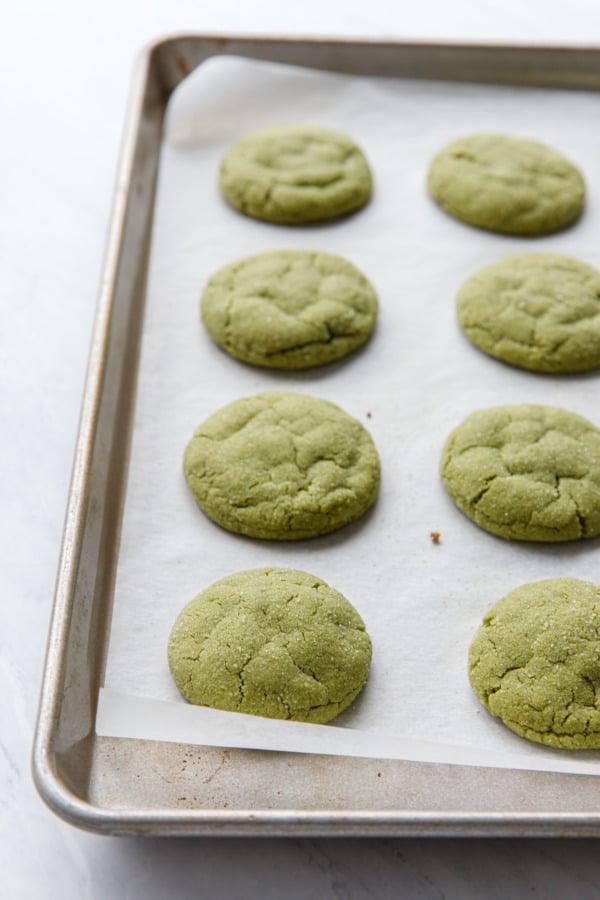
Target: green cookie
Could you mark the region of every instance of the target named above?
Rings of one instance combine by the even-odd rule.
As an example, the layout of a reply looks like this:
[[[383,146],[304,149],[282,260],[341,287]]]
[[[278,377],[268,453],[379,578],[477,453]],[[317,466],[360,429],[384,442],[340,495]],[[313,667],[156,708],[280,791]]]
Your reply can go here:
[[[524,738],[551,746],[572,749],[600,749],[600,710],[597,699],[600,693],[600,589],[591,583],[569,578],[557,578],[521,586],[500,600],[486,615],[471,644],[469,655],[469,675],[472,687],[483,704],[509,728]]]
[[[600,272],[577,260],[553,254],[525,254],[510,257],[480,270],[461,287],[457,297],[457,313],[461,327],[475,345],[492,356],[522,368],[543,372],[576,372],[600,366]]]
[[[600,534],[600,430],[584,418],[556,407],[531,405],[492,408],[473,413],[452,432],[444,447],[441,462],[441,475],[448,493],[458,508],[483,529],[506,539],[553,542],[590,538]]]
[[[361,617],[342,595],[314,576],[300,571],[275,568],[265,568],[236,573],[214,583],[189,603],[178,616],[170,635],[168,649],[169,666],[178,689],[189,703],[265,717],[324,724],[341,713],[359,693],[367,679],[371,658],[371,642]]]
[[[370,283],[357,269],[343,258],[326,253],[292,250],[282,250],[242,259],[219,270],[206,285],[201,302],[201,317],[212,339],[231,355],[251,364],[275,368],[303,369],[337,360],[363,344],[371,334],[377,313],[377,297]]]
[[[220,171],[220,186],[226,200],[235,208],[249,216],[274,223],[300,224],[336,218],[359,209],[369,200],[372,188],[371,172],[362,151],[344,134],[316,127],[304,126],[267,127],[254,132],[235,143],[223,156]]]
[[[476,134],[461,138],[442,149],[431,162],[428,178],[428,189],[434,200],[451,215],[471,225],[496,232],[517,235],[542,235],[562,229],[576,220],[581,213],[584,201],[585,185],[581,174],[572,163],[552,149],[538,142],[496,134]]]
[[[358,518],[375,502],[380,476],[379,458],[371,437],[361,424],[330,402],[301,394],[268,392],[238,400],[222,408],[199,426],[185,450],[183,467],[185,476],[199,506],[208,517],[229,531],[271,540],[294,540],[326,534]]]

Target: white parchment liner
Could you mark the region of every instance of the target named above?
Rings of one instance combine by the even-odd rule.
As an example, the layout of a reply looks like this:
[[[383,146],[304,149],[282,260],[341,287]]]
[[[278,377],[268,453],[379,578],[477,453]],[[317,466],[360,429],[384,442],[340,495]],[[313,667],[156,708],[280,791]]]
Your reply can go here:
[[[455,321],[454,298],[460,283],[478,268],[515,252],[558,251],[600,266],[600,143],[596,94],[407,81],[357,79],[232,59],[210,60],[180,86],[170,105],[162,155],[133,443],[105,684],[100,699],[96,729],[100,734],[205,744],[593,773],[600,773],[600,754],[555,751],[520,740],[486,712],[471,691],[467,676],[467,645],[487,608],[521,583],[562,575],[598,582],[598,541],[558,545],[512,544],[485,534],[457,511],[446,496],[438,475],[440,450],[449,431],[474,409],[525,402],[557,404],[600,423],[597,374],[560,377],[532,374],[503,365],[480,353],[463,337]],[[184,604],[211,582],[234,571],[272,565],[299,568],[319,576],[343,593],[361,613],[374,643],[370,680],[360,698],[332,725],[318,726],[272,721],[191,707],[181,699],[167,671],[166,646],[171,625]],[[382,491],[373,511],[357,523],[324,538],[299,542],[263,542],[229,534],[205,518],[193,501],[181,473],[182,452],[195,427],[222,404],[266,389],[304,392],[333,401],[362,422],[372,434],[382,460]],[[198,305],[202,285],[220,266],[246,255],[288,247],[320,249],[346,256],[370,278],[380,296],[379,326],[367,347],[344,362],[306,373],[267,372],[235,361],[214,346],[199,322]],[[429,200],[425,188],[427,165],[434,153],[452,138],[474,131],[498,131],[532,137],[556,147],[580,166],[588,181],[588,205],[580,222],[566,232],[541,239],[514,239],[477,231],[446,216]],[[216,178],[223,151],[243,133],[268,123],[317,123],[348,132],[363,148],[375,173],[372,203],[349,219],[317,227],[277,227],[237,215],[220,197]],[[440,544],[431,543],[430,532],[441,532]]]

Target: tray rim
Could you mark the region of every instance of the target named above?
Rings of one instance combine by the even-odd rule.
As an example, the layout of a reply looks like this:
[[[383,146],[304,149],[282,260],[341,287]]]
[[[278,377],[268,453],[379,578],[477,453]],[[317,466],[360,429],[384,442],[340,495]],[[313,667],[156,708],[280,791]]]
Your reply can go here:
[[[357,48],[447,54],[483,52],[523,56],[556,54],[570,56],[592,55],[599,60],[595,88],[600,90],[600,45],[550,43],[536,44],[487,41],[445,41],[362,38],[347,36],[228,34],[183,31],[167,34],[152,41],[140,51],[131,87],[92,336],[67,504],[31,759],[33,780],[41,797],[52,811],[71,824],[94,833],[217,836],[472,836],[597,836],[600,832],[600,812],[545,812],[418,811],[255,809],[148,809],[126,810],[100,807],[81,798],[65,784],[53,763],[53,749],[62,698],[64,662],[74,601],[75,582],[86,522],[90,469],[108,355],[112,309],[130,193],[136,140],[140,126],[144,96],[151,76],[157,77],[158,57],[181,43],[197,42],[215,47],[199,61],[221,55],[237,55],[235,49],[248,48],[247,58],[261,59],[251,52],[252,45],[294,47],[304,44],[319,48],[338,47],[351,51]],[[162,111],[177,84],[191,72],[182,56],[177,62],[179,73],[175,85],[162,73]]]

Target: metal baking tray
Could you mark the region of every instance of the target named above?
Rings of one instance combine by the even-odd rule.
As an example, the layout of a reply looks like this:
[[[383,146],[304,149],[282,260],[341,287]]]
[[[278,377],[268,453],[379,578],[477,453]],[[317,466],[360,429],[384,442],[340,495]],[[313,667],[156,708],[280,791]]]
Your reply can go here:
[[[261,836],[501,836],[600,835],[600,780],[596,777],[424,763],[213,748],[161,742],[100,737],[94,733],[97,699],[106,657],[132,425],[149,250],[164,114],[171,93],[188,74],[208,58],[224,54],[359,75],[592,90],[600,90],[600,49],[183,35],[158,41],[143,52],[134,81],[86,383],[51,624],[33,754],[33,774],[39,793],[52,810],[74,825],[97,832],[117,834]]]

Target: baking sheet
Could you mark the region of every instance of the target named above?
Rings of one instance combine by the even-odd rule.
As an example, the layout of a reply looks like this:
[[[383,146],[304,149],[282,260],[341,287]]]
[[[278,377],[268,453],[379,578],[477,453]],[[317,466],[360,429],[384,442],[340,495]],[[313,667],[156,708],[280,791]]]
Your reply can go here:
[[[530,250],[564,252],[599,266],[596,168],[598,138],[587,125],[595,119],[598,101],[594,94],[353,78],[230,59],[208,61],[179,87],[170,104],[162,156],[132,451],[104,691],[99,695],[98,734],[196,743],[600,773],[600,754],[554,751],[522,741],[489,716],[470,691],[466,671],[467,647],[487,607],[520,583],[559,575],[597,580],[597,541],[568,545],[508,544],[481,531],[453,508],[438,479],[439,452],[449,431],[475,408],[518,402],[554,403],[596,420],[596,375],[541,376],[512,369],[482,355],[463,338],[454,319],[454,294],[464,279],[481,266],[512,253]],[[313,726],[262,720],[187,706],[172,684],[166,662],[166,643],[171,625],[182,606],[207,584],[231,572],[264,565],[294,566],[319,575],[347,596],[364,617],[375,648],[371,676],[363,694],[333,725]],[[192,500],[181,473],[182,450],[197,424],[226,402],[263,390],[302,391],[334,401],[367,425],[382,458],[382,490],[374,511],[352,526],[318,540],[288,543],[261,542],[226,533],[205,518]],[[305,374],[256,370],[233,360],[213,345],[198,321],[198,301],[202,286],[217,268],[241,256],[286,247],[321,249],[346,256],[369,276],[380,296],[380,321],[370,345],[347,361]],[[579,164],[588,179],[588,207],[580,223],[565,233],[532,241],[477,232],[447,217],[428,199],[424,188],[428,160],[447,141],[476,129],[528,135],[555,146]],[[238,215],[223,203],[217,189],[218,162],[224,150],[245,131],[271,123],[306,121],[350,132],[364,149],[375,173],[375,194],[369,206],[348,220],[310,228],[271,226]],[[431,543],[431,531],[442,533],[439,545]]]

